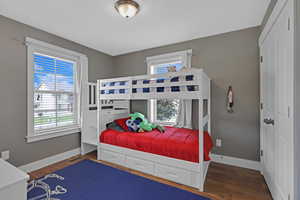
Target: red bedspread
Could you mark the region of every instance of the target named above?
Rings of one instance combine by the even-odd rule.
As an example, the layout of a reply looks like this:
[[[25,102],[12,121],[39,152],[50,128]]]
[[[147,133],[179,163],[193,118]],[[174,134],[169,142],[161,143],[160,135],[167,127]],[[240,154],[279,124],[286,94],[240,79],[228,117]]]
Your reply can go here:
[[[174,158],[194,162],[199,162],[199,146],[198,137],[199,133],[198,130],[194,130],[182,128],[166,127],[166,131],[164,133],[160,133],[157,129],[150,132],[139,133],[127,132],[121,132],[114,130],[109,129],[102,132],[100,138],[100,142],[109,144],[132,149],[155,154],[161,155]],[[209,153],[213,146],[212,140],[210,136],[207,132],[204,132],[204,160],[206,161],[210,160]]]

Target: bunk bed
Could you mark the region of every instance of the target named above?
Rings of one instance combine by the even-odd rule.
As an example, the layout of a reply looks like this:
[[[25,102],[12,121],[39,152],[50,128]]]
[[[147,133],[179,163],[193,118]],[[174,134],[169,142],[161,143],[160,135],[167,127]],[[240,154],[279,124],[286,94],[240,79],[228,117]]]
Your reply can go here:
[[[209,161],[205,161],[209,155],[209,151],[205,151],[205,142],[209,133],[211,133],[210,116],[210,78],[200,69],[192,68],[184,71],[161,74],[125,77],[110,79],[98,80],[97,85],[97,134],[97,154],[98,160],[106,161],[112,163],[120,165],[146,173],[182,184],[196,188],[202,191],[209,164]],[[166,132],[159,134],[157,130],[147,133],[142,134],[138,133],[120,132],[111,130],[106,130],[106,124],[118,119],[126,119],[130,112],[130,100],[149,100],[152,99],[195,99],[199,100],[199,121],[198,130],[185,129],[181,128],[166,127]],[[180,143],[181,138],[188,138],[193,138],[188,141],[184,140]],[[174,140],[174,135],[179,137],[179,140]],[[118,142],[123,140],[123,144]],[[133,146],[128,143],[134,143]],[[168,144],[164,143],[169,140]]]

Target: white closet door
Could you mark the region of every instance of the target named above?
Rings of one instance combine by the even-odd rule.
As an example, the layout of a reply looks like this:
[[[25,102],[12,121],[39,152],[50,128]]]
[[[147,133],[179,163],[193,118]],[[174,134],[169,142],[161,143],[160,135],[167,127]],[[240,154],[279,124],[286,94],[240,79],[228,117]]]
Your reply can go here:
[[[261,101],[263,104],[263,108],[261,111],[261,126],[262,148],[264,153],[262,157],[263,173],[274,200],[287,200],[292,199],[293,187],[293,121],[292,117],[293,93],[293,33],[291,24],[292,1],[289,1],[283,9],[261,47],[261,54],[264,58],[261,67]]]
[[[273,32],[265,41],[261,49],[261,53],[263,57],[263,61],[261,65],[261,102],[263,106],[261,117],[261,123],[262,145],[263,151],[264,153],[262,158],[263,168],[263,173],[268,184],[271,189],[274,182],[273,178],[275,174],[275,132],[273,123],[274,117],[275,106],[274,102],[275,88],[275,66],[276,62],[275,57],[276,59],[275,53],[276,54],[275,44],[276,38]]]
[[[275,116],[275,152],[276,156],[275,163],[275,179],[276,193],[274,198],[284,200],[289,199],[290,189],[291,187],[290,180],[292,176],[292,168],[290,168],[292,161],[293,149],[291,149],[293,141],[292,136],[293,131],[292,129],[293,123],[290,117],[292,93],[291,91],[293,87],[291,70],[293,69],[293,48],[292,39],[293,37],[290,25],[290,4],[287,4],[280,15],[274,28],[277,34],[276,44],[277,42],[277,55],[276,78],[275,89],[276,87],[275,98],[276,105]]]

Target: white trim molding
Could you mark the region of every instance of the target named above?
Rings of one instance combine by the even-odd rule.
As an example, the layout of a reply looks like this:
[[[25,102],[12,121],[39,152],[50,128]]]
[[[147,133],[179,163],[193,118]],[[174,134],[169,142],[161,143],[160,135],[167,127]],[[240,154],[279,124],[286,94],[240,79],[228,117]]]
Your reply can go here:
[[[164,54],[148,57],[147,56],[146,61],[148,69],[148,74],[152,74],[151,71],[151,66],[153,65],[157,65],[169,63],[181,61],[185,67],[191,67],[191,61],[192,53],[192,49],[187,49],[189,50],[180,51]]]
[[[80,127],[78,125],[78,128],[74,127],[68,128],[58,131],[52,131],[46,132],[42,134],[38,134],[31,136],[27,136],[26,139],[28,143],[35,142],[42,140],[45,140],[53,138],[58,137],[64,136],[76,133],[80,133],[81,131]]]
[[[238,167],[250,169],[254,170],[261,171],[261,164],[259,161],[255,161],[238,158],[228,156],[213,154],[210,155],[213,162],[229,165]]]
[[[27,83],[27,135],[26,139],[28,143],[52,138],[80,132],[82,125],[82,111],[87,103],[86,97],[87,93],[88,77],[88,58],[86,55],[73,51],[54,45],[41,41],[27,37],[26,39],[27,51],[27,57],[28,55],[27,64],[27,74],[28,78]],[[33,73],[34,75],[33,67],[34,63],[33,58],[33,53],[38,53],[57,58],[61,59],[65,59],[70,61],[76,63],[76,67],[74,79],[75,91],[73,92],[75,97],[74,100],[74,113],[76,117],[76,122],[70,126],[66,126],[36,130],[34,128],[34,106],[33,97],[35,92],[34,88]],[[57,91],[50,91],[54,93]]]
[[[51,44],[28,37],[26,37],[25,42],[26,45],[29,46],[39,47],[45,49],[50,50],[52,52],[53,50],[58,53],[58,57],[61,57],[60,53],[61,54],[62,54],[70,56],[71,57],[66,59],[69,59],[75,57],[79,58],[82,57],[86,57],[86,55],[80,53],[64,48]]]
[[[18,168],[23,171],[28,173],[42,168],[58,162],[65,160],[74,156],[80,155],[80,148],[78,148],[62,153],[39,160],[25,165],[19,166]]]
[[[285,5],[288,1],[289,0],[277,0],[276,4],[272,12],[272,13],[269,18],[268,21],[265,26],[259,38],[259,45],[260,47],[263,43],[265,39],[271,30],[271,29],[276,21],[278,17]]]

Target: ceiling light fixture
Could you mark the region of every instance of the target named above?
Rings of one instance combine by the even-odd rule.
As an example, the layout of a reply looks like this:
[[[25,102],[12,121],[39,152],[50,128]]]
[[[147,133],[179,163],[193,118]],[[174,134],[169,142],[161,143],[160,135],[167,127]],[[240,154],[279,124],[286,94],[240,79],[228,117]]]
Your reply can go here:
[[[133,17],[139,12],[140,8],[139,4],[136,2],[132,0],[118,0],[115,4],[115,8],[119,13],[119,14],[125,18],[129,18]]]

